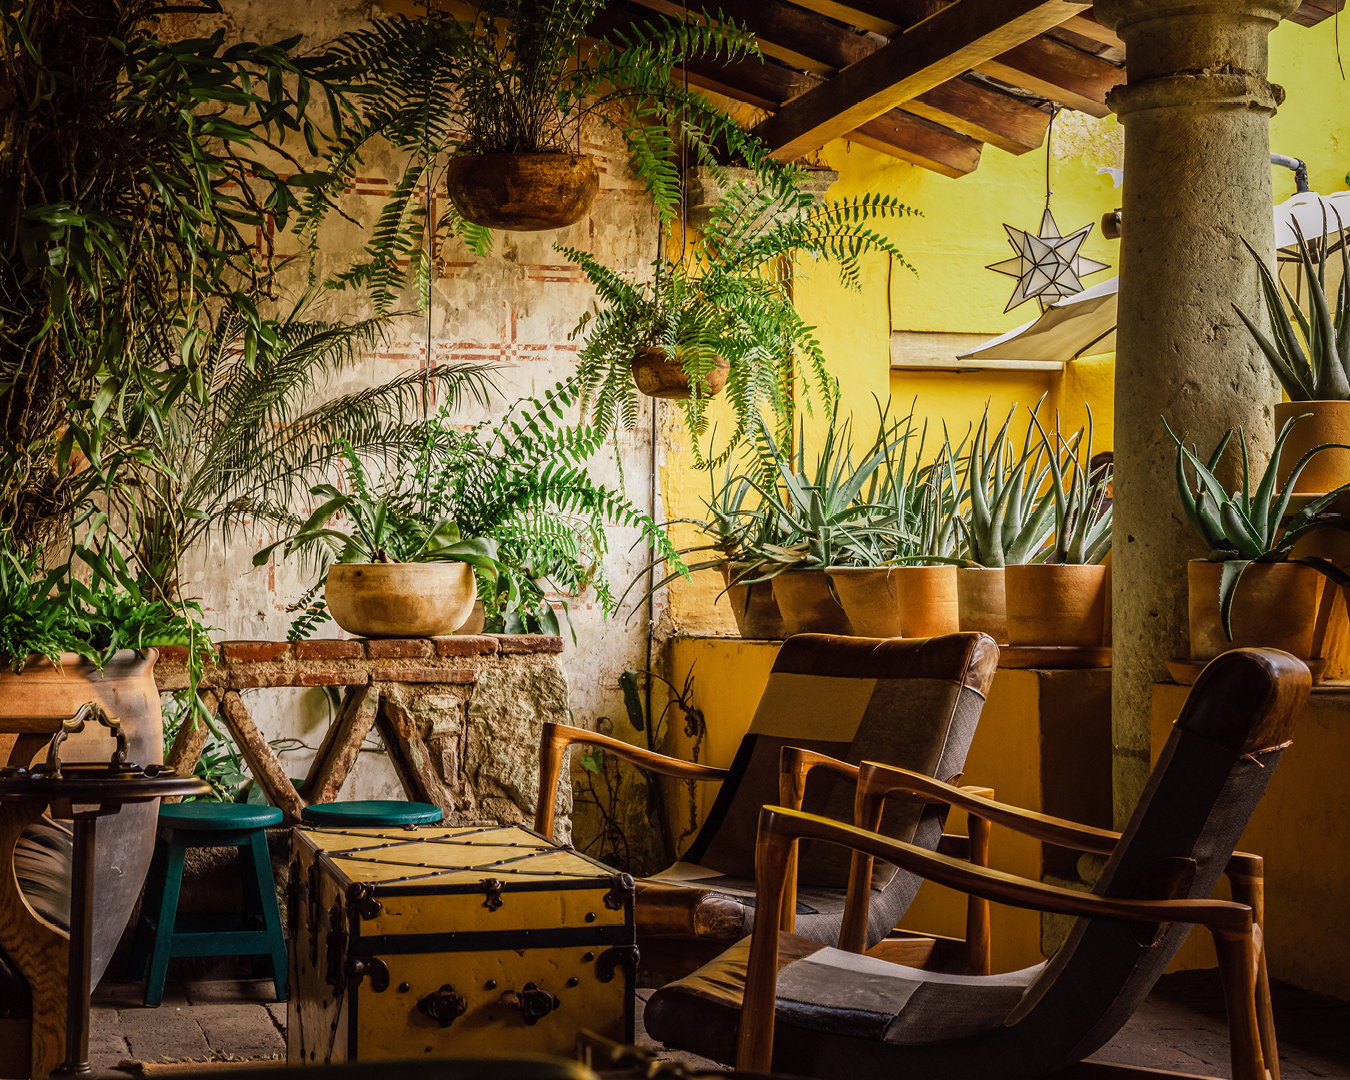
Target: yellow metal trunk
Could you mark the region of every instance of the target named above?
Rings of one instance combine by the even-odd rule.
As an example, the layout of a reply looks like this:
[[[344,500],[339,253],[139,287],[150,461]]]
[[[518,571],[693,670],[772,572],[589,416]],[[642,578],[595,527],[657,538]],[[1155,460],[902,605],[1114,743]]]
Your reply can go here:
[[[292,842],[288,1027],[288,1062],[293,1065],[507,1052],[572,1055],[578,1032],[586,1027],[623,1043],[632,1043],[636,963],[632,879],[520,826],[423,828],[325,830],[296,828]]]

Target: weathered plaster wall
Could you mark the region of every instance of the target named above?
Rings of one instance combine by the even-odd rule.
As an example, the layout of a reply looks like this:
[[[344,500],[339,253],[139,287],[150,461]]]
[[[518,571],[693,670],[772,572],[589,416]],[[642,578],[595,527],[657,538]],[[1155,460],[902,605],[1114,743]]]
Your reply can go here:
[[[656,251],[657,234],[653,209],[626,168],[626,157],[613,134],[598,128],[586,131],[583,149],[599,159],[602,191],[590,215],[574,226],[557,233],[500,234],[491,256],[480,259],[457,241],[437,252],[441,267],[432,288],[430,315],[397,320],[385,345],[323,392],[348,392],[430,364],[469,362],[491,365],[500,391],[488,409],[462,407],[454,418],[465,424],[501,414],[503,405],[522,395],[538,395],[573,370],[578,343],[567,338],[594,296],[580,272],[553,249],[556,242],[598,253],[608,264],[643,275]],[[263,526],[250,526],[188,554],[185,577],[203,603],[207,619],[226,638],[284,638],[291,619],[284,609],[313,582],[312,570],[293,559],[253,568],[253,553],[276,538]],[[577,642],[568,639],[563,659],[573,720],[583,726],[613,728],[631,738],[617,681],[622,670],[646,667],[646,609],[630,620],[632,602],[616,617],[605,620],[592,591],[570,601]],[[303,32],[306,45],[318,46],[380,11],[367,3],[297,4],[280,0],[227,0],[223,24],[230,40],[274,40]],[[369,153],[357,183],[340,202],[355,224],[333,217],[320,235],[318,274],[332,274],[355,259],[401,167],[392,152]],[[321,690],[255,691],[248,704],[268,738],[295,738],[316,747],[330,716],[330,702]],[[595,463],[594,474],[608,484],[623,487],[638,506],[661,516],[660,504],[650,507],[651,413],[647,411],[637,431],[619,433]],[[633,550],[636,529],[609,529],[608,573],[619,594],[647,562],[645,545]],[[396,777],[381,754],[366,753],[342,795],[369,799],[398,792]],[[332,292],[315,315],[356,319],[372,313],[355,293]],[[312,755],[302,748],[282,757],[292,775],[302,777]],[[283,278],[287,297],[293,299],[303,284],[296,276]],[[433,193],[433,216],[443,211],[444,195]],[[331,622],[320,633],[337,635]]]

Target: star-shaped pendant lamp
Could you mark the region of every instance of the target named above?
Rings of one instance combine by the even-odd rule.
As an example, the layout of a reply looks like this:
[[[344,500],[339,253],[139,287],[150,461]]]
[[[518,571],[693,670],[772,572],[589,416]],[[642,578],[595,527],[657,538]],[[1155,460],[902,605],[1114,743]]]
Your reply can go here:
[[[1082,256],[1078,253],[1093,227],[1091,223],[1063,237],[1047,204],[1037,235],[1004,224],[1010,243],[1017,255],[1013,258],[986,266],[991,270],[1016,278],[1018,283],[1004,312],[1009,311],[1030,299],[1037,298],[1043,310],[1057,300],[1083,290],[1082,277],[1110,268],[1106,264]]]

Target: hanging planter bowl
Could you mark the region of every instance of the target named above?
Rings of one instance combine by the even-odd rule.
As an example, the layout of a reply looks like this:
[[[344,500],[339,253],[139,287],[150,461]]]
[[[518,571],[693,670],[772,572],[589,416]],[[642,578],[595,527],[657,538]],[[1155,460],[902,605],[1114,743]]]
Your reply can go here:
[[[335,563],[329,569],[324,593],[330,614],[342,629],[361,637],[429,637],[454,633],[472,617],[476,599],[476,582],[471,566],[461,562],[430,563]]]
[[[562,152],[558,153],[490,154],[467,154],[451,158],[447,170],[447,194],[461,216],[471,224],[508,231],[543,231],[559,229],[573,224],[587,214],[599,191],[599,174],[595,162],[587,156]]]
[[[692,396],[691,379],[678,359],[672,360],[662,346],[640,348],[630,363],[637,389],[647,396],[675,400],[689,400]],[[711,398],[722,392],[729,374],[729,362],[720,356],[715,356],[711,370],[702,377],[703,387],[701,396],[705,399]]]

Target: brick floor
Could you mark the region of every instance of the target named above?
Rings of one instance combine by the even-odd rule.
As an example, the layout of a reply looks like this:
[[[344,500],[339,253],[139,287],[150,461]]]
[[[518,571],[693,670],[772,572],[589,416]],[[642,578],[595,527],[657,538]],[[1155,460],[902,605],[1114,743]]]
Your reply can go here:
[[[168,983],[162,1007],[148,1010],[141,1005],[144,984],[112,983],[100,986],[94,997],[91,1019],[91,1054],[94,1071],[103,1073],[130,1059],[153,1064],[193,1061],[275,1060],[285,1058],[285,1005],[273,1002],[269,980],[202,980]],[[1229,1076],[1227,1034],[1221,990],[1215,970],[1166,975],[1123,1030],[1094,1057],[1099,1060],[1218,1077]],[[1277,983],[1273,987],[1283,1080],[1350,1080],[1350,1004]],[[707,1069],[722,1068],[694,1055],[672,1054],[686,1065]],[[638,1043],[652,1046],[641,1027],[639,1010]],[[641,1004],[653,992],[640,990]]]

